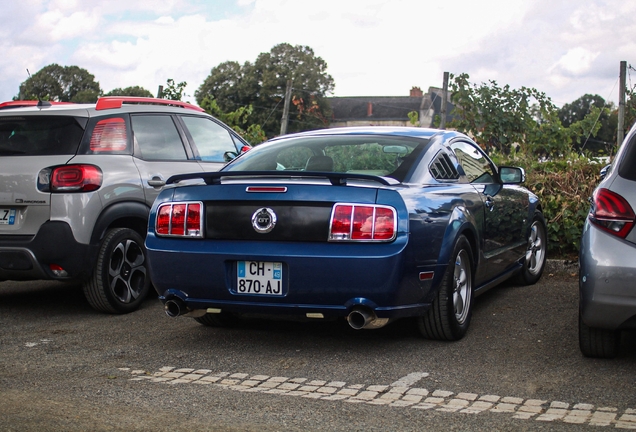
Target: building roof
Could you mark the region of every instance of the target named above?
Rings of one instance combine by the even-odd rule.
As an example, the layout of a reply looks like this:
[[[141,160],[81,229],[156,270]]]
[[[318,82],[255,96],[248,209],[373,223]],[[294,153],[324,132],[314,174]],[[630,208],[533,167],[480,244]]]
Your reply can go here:
[[[422,108],[423,100],[428,99],[428,95],[421,97],[333,97],[329,99],[333,113],[332,121],[339,122],[344,121],[377,119],[378,120],[396,120],[409,121],[408,113],[414,111],[419,112]]]

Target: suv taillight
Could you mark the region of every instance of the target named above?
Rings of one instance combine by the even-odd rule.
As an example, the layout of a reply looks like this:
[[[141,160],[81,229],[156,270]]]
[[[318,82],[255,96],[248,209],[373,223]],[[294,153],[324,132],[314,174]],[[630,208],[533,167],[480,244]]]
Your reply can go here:
[[[93,130],[90,142],[90,150],[98,153],[105,152],[122,151],[127,149],[127,134],[125,120],[122,118],[110,118],[98,121]]]
[[[607,189],[601,188],[595,191],[593,197],[593,205],[589,215],[590,222],[607,232],[621,238],[625,238],[631,230],[636,220],[636,216],[630,204],[620,195]]]
[[[53,168],[50,175],[50,188],[51,192],[87,192],[94,191],[100,188],[102,184],[103,176],[101,169],[98,166],[78,164],[79,165],[67,165]]]
[[[179,203],[167,203],[159,205],[156,216],[155,230],[158,235],[165,236],[169,236],[195,238],[203,238],[203,219],[201,215],[203,208],[203,203],[199,202],[181,202]]]
[[[397,218],[395,209],[387,206],[337,203],[333,206],[330,224],[329,241],[390,241],[394,240],[397,234]]]

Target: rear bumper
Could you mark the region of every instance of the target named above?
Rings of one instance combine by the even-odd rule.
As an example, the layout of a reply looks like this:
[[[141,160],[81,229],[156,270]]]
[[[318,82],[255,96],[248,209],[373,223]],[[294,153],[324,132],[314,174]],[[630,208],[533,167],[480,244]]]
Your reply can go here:
[[[76,241],[68,224],[64,222],[50,221],[43,224],[35,236],[0,236],[0,280],[29,280],[52,279],[64,280],[71,279],[80,279],[90,275],[96,254],[96,249]],[[50,269],[50,264],[55,264],[63,268],[68,273],[68,277],[56,277]]]
[[[319,313],[325,316],[346,316],[355,308],[361,307],[372,311],[380,318],[395,318],[422,315],[430,304],[430,293],[433,288],[433,280],[419,281],[418,272],[427,270],[423,268],[409,270],[404,255],[407,237],[404,235],[391,244],[357,244],[227,241],[210,241],[158,239],[149,233],[146,241],[151,279],[162,301],[179,298],[190,311],[212,308],[238,313],[301,315]],[[237,292],[237,264],[239,260],[278,262],[283,263],[282,295],[265,295],[243,294]]]
[[[611,330],[627,328],[636,328],[636,265],[636,246],[630,243],[612,236],[586,222],[581,241],[579,261],[580,265],[579,276],[581,318],[586,325],[593,328],[599,328]]]

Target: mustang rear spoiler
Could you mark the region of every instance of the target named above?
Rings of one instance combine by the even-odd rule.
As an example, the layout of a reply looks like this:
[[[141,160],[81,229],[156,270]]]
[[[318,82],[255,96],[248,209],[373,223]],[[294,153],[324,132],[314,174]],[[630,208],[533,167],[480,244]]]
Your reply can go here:
[[[215,172],[206,172],[182,174],[172,176],[167,180],[166,184],[173,184],[185,180],[201,178],[208,185],[221,184],[221,178],[229,177],[270,178],[286,179],[295,178],[327,178],[334,186],[347,184],[347,179],[355,179],[371,181],[385,185],[397,184],[398,182],[390,178],[366,174],[348,173],[318,172],[292,171],[232,171],[224,172],[219,171]]]

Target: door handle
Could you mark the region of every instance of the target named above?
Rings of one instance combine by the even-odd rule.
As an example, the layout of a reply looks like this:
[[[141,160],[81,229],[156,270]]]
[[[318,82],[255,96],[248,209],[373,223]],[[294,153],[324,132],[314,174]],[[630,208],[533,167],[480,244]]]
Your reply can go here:
[[[155,176],[153,177],[147,181],[148,185],[153,186],[151,187],[159,188],[165,186],[166,183],[165,180],[164,180],[157,176]]]

